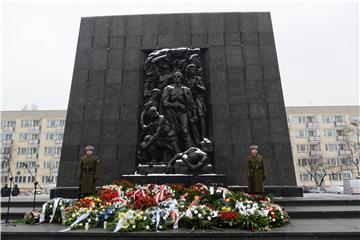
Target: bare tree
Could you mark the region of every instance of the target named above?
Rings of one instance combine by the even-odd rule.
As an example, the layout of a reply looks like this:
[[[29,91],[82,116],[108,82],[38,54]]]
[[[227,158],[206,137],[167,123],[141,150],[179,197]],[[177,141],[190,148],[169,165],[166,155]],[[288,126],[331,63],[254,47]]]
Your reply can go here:
[[[360,164],[359,157],[360,137],[359,121],[354,121],[349,123],[351,124],[347,124],[345,131],[345,135],[344,139],[346,146],[347,149],[350,153],[349,159],[351,163],[351,164],[355,166],[357,171],[357,175],[360,176]],[[358,157],[358,159],[355,158]]]
[[[330,175],[331,174],[339,172],[339,171],[335,166],[331,166],[328,160],[324,159],[320,151],[320,149],[318,149],[314,151],[308,151],[308,156],[305,158],[300,160],[299,162],[299,166],[305,170],[310,176],[311,180],[313,180],[315,183],[317,187],[321,187],[325,180],[326,176]]]

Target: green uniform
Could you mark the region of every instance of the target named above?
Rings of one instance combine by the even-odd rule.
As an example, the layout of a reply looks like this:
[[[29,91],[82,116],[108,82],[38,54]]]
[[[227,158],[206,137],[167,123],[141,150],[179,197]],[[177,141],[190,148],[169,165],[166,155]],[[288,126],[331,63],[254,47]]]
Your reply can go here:
[[[247,167],[247,176],[249,181],[248,190],[251,193],[262,193],[264,192],[264,188],[263,181],[265,180],[265,176],[263,158],[260,154],[255,155],[255,156],[250,154],[246,157]]]
[[[96,183],[97,177],[98,179],[99,169],[99,161],[97,157],[98,156],[93,155],[89,156],[85,155],[80,160],[80,162],[78,172],[78,176],[80,183],[80,193],[83,194],[91,194],[95,193]]]

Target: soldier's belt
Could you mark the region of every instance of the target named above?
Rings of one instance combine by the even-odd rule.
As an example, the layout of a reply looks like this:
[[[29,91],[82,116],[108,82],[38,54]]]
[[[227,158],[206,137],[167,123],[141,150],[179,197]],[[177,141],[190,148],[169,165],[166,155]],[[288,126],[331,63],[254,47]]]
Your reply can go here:
[[[94,170],[94,168],[82,168],[82,171],[89,171],[89,172]]]
[[[260,166],[252,166],[251,169],[262,169],[262,167]]]

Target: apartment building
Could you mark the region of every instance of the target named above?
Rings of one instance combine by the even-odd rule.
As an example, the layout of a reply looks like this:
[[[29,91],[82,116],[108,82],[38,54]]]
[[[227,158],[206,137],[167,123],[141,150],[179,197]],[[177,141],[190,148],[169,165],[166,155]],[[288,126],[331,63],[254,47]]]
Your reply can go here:
[[[0,131],[1,141],[1,185],[7,184],[12,173],[14,179],[14,183],[17,184],[22,191],[32,191],[34,186],[31,174],[35,177],[36,180],[45,192],[51,186],[56,184],[65,124],[66,110],[45,110],[43,111],[5,111],[1,112],[1,127]]]
[[[325,176],[321,186],[338,185],[343,185],[343,180],[354,177],[359,175],[359,130],[360,110],[360,106],[310,106],[308,107],[288,107],[286,108],[293,155],[294,164],[298,186],[315,186],[321,182],[321,178]]]
[[[310,106],[308,107],[290,107],[286,108],[296,176],[298,186],[316,186],[315,178],[319,181],[322,175],[326,172],[322,186],[335,185],[342,185],[344,179],[358,176],[360,164],[359,157],[359,138],[360,106]],[[39,111],[5,111],[1,113],[1,127],[0,131],[1,145],[1,186],[9,182],[10,170],[14,177],[14,181],[24,191],[33,191],[33,182],[29,171],[33,174],[45,193],[48,188],[56,184],[64,130],[66,114],[65,110],[44,110]],[[25,169],[25,163],[29,170]],[[8,156],[10,161],[5,160]]]

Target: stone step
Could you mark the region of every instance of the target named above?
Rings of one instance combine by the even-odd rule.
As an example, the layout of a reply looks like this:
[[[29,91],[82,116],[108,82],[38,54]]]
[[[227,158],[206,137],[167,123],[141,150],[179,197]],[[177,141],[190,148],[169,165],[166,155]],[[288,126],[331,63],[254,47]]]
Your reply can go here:
[[[301,218],[360,218],[360,206],[289,206],[284,208],[289,214],[290,217],[294,219]],[[17,207],[15,208],[10,208],[9,215],[9,219],[19,219],[23,217],[26,212],[31,212],[33,207]],[[1,217],[6,219],[7,208],[1,208]]]
[[[140,232],[118,233],[112,233],[111,231],[98,228],[87,230],[74,230],[67,232],[58,232],[66,227],[59,224],[20,225],[13,226],[7,225],[2,225],[2,231],[1,236],[3,240],[27,240],[31,238],[39,240],[57,239],[68,240],[85,240],[100,239],[104,240],[117,239],[135,239],[139,240],[146,239],[170,239],[174,240],[179,239],[194,239],[198,240],[213,239],[238,239],[275,240],[273,239],[282,240],[294,239],[299,240],[351,240],[360,239],[360,231],[358,223],[355,219],[344,219],[340,218],[336,219],[292,219],[291,223],[279,228],[266,232],[254,232],[235,229],[225,229],[222,231],[218,231],[211,229],[197,229],[193,231],[186,229],[174,229],[157,232]]]

